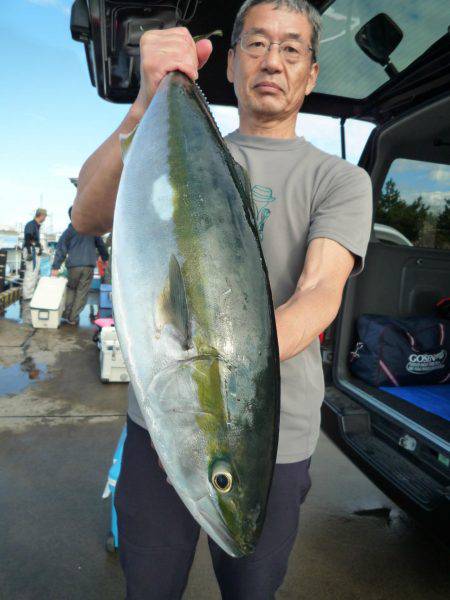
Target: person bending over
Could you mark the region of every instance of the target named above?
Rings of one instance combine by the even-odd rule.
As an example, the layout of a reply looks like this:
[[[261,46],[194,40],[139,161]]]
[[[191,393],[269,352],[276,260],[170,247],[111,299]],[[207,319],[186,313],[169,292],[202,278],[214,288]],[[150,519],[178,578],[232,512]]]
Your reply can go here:
[[[71,222],[59,239],[56,250],[51,272],[52,276],[57,276],[62,263],[66,260],[68,275],[66,302],[63,318],[71,325],[76,325],[79,320],[79,316],[85,306],[93,277],[98,253],[106,264],[110,256],[101,237],[77,233]],[[73,209],[69,208],[69,218]]]

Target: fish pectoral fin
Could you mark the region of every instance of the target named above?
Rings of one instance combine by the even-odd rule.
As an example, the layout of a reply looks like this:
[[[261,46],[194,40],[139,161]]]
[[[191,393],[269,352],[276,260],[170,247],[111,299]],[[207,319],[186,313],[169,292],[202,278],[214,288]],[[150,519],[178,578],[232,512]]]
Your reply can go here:
[[[179,335],[183,349],[187,350],[191,347],[190,338],[189,315],[185,285],[180,265],[176,257],[172,255],[169,262],[169,275],[163,290],[158,300],[157,305],[156,323],[158,334],[162,331],[164,325],[171,324],[175,329]]]
[[[179,419],[183,417],[188,420],[195,416],[199,418],[207,418],[215,420],[224,420],[224,411],[220,377],[218,367],[219,359],[215,356],[198,356],[193,358],[176,362],[157,373],[150,384],[147,395],[153,410],[160,415],[165,414]]]

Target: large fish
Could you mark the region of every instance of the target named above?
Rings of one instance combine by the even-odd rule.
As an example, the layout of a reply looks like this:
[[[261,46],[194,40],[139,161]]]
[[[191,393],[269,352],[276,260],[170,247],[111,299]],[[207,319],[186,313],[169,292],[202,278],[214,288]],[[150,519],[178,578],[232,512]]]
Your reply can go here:
[[[135,392],[158,456],[175,490],[199,524],[232,557],[252,553],[261,531],[276,456],[279,414],[279,361],[273,308],[266,269],[252,212],[251,194],[244,172],[233,160],[222,139],[199,87],[182,74],[174,71],[164,78],[137,130],[126,156],[115,209],[113,236],[113,304],[119,340]]]

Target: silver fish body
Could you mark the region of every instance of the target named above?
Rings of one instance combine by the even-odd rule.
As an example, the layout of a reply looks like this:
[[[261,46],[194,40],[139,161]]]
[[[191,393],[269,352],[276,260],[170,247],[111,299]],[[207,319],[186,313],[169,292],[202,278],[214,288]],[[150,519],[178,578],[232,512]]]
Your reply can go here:
[[[125,160],[115,210],[113,236],[113,305],[119,339],[133,387],[156,450],[175,490],[199,524],[231,556],[251,554],[261,533],[276,455],[279,413],[279,362],[273,309],[267,274],[253,218],[248,186],[239,166],[233,160],[221,138],[200,90],[180,72],[166,75],[135,134]]]

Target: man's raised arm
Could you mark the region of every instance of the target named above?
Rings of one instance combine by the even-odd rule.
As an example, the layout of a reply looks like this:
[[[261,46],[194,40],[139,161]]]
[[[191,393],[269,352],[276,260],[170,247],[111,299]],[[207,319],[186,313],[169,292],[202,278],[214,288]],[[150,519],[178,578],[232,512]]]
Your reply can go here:
[[[118,187],[122,171],[122,160],[119,134],[128,134],[136,127],[150,103],[162,78],[168,73],[175,70],[181,71],[194,80],[198,78],[198,70],[207,60],[212,50],[212,46],[210,40],[202,40],[196,43],[186,28],[180,27],[164,30],[150,30],[142,35],[140,43],[141,65],[141,84],[139,94],[121,124],[112,134],[85,162],[79,174],[77,192],[72,212],[72,223],[76,230],[81,234],[101,235],[111,230]]]

